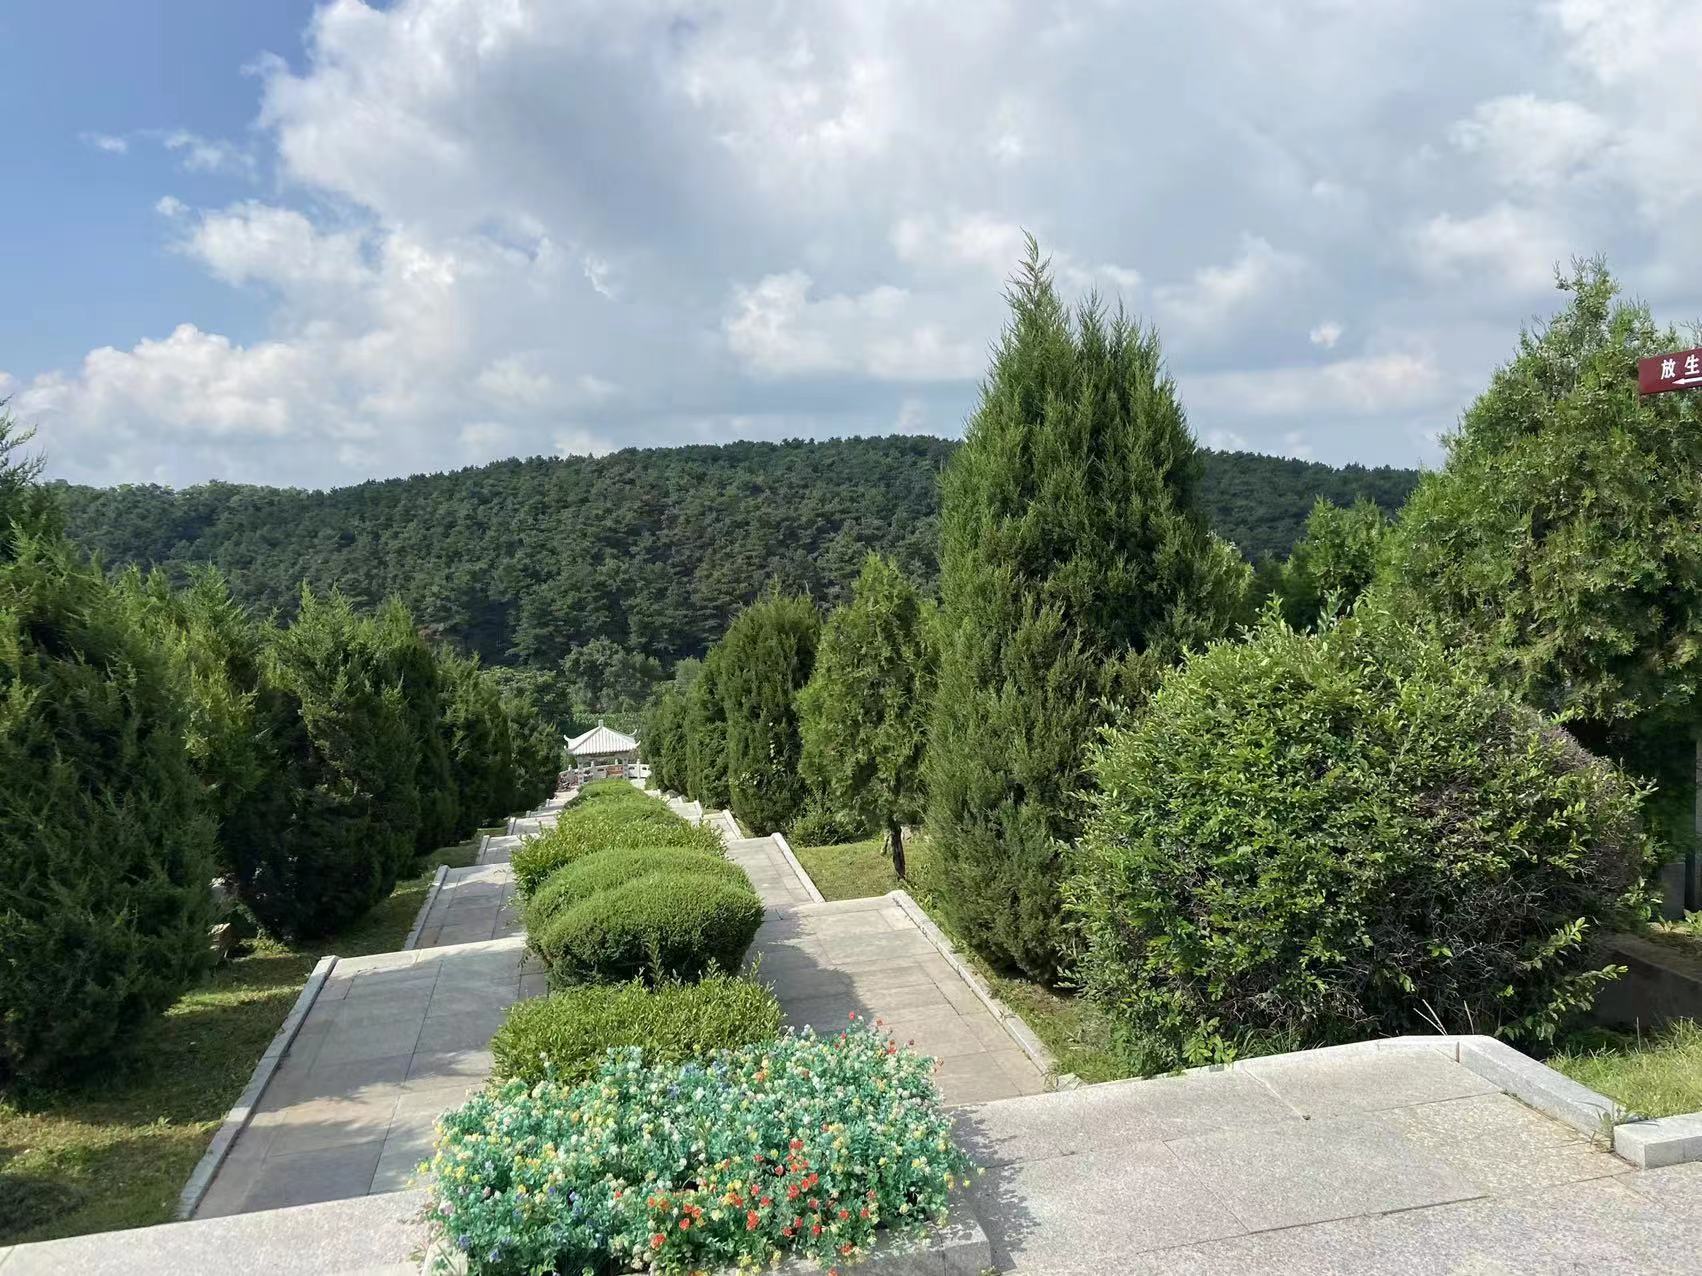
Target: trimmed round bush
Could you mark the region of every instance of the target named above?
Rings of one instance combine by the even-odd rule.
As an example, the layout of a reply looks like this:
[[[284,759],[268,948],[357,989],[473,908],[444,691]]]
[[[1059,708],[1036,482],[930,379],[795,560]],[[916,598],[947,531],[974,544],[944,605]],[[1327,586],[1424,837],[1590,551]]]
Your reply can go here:
[[[540,932],[557,913],[595,895],[646,875],[657,873],[673,875],[689,873],[714,877],[750,889],[749,879],[740,867],[717,854],[694,849],[660,847],[615,849],[587,855],[553,872],[532,896],[525,909],[524,922],[529,933]]]
[[[564,809],[554,827],[524,841],[511,857],[517,886],[522,895],[529,896],[556,870],[588,854],[613,849],[666,846],[698,849],[719,854],[723,846],[718,835],[711,827],[689,824],[653,798],[646,798],[631,789],[639,805],[629,805],[623,800],[608,798],[581,806],[579,800]]]
[[[762,919],[764,906],[749,888],[705,873],[651,874],[602,892],[556,914],[530,941],[547,965],[552,985],[630,980],[697,979],[713,971],[736,973]]]
[[[574,1084],[595,1074],[609,1048],[638,1046],[647,1065],[705,1057],[716,1051],[772,1040],[780,1033],[781,1011],[771,991],[752,980],[714,975],[698,983],[665,983],[652,988],[640,982],[573,987],[516,1004],[491,1043],[496,1078],[517,1078],[533,1085],[549,1076],[560,1084]]]
[[[1170,674],[1138,720],[1108,734],[1094,758],[1094,812],[1078,852],[1067,898],[1086,944],[1079,975],[1152,1067],[1211,1062],[1240,1053],[1440,1029],[1544,1040],[1611,975],[1592,962],[1591,939],[1618,922],[1637,891],[1649,849],[1639,823],[1640,792],[1612,766],[1582,750],[1563,730],[1512,700],[1427,634],[1372,617],[1306,636],[1271,623],[1242,643],[1216,645]]]

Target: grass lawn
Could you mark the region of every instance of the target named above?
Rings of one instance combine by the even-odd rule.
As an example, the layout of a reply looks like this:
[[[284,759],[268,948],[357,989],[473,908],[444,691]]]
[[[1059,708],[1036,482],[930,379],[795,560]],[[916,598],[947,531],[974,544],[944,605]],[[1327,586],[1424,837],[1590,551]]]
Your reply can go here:
[[[399,883],[390,897],[340,935],[297,946],[262,939],[246,955],[223,965],[140,1034],[133,1056],[103,1067],[96,1076],[61,1087],[0,1095],[0,1244],[11,1244],[169,1221],[183,1185],[288,1012],[318,958],[326,952],[348,957],[395,950],[403,943],[440,863],[458,868],[475,862],[478,838],[421,859],[417,874]]]
[[[1702,1025],[1681,1019],[1660,1032],[1637,1037],[1631,1034],[1597,1031],[1575,1037],[1568,1049],[1549,1058],[1546,1062],[1569,1077],[1613,1099],[1637,1115],[1656,1117],[1702,1111]]]
[[[1110,1027],[1096,1006],[1077,996],[992,969],[952,930],[937,903],[937,861],[927,838],[914,836],[906,840],[908,881],[899,882],[878,838],[853,843],[800,849],[795,852],[827,901],[881,895],[903,886],[950,936],[958,952],[977,969],[994,993],[1022,1018],[1057,1058],[1060,1072],[1072,1073],[1089,1083],[1130,1077],[1134,1070],[1112,1049]]]

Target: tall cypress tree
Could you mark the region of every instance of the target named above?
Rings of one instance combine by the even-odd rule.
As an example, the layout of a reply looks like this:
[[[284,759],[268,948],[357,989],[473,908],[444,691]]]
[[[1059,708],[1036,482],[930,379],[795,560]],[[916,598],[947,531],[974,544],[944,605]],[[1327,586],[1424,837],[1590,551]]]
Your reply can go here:
[[[924,791],[922,769],[936,674],[931,614],[912,583],[887,558],[868,554],[850,601],[831,613],[823,628],[813,675],[799,698],[803,750],[800,769],[813,785],[825,793],[835,808],[854,812],[868,826],[881,829],[898,878],[906,877],[903,826],[921,818]]]
[[[957,927],[995,959],[1047,980],[1062,973],[1059,888],[1063,855],[1079,829],[1087,746],[1117,705],[1145,697],[1161,667],[1227,629],[1249,574],[1232,549],[1210,536],[1198,499],[1199,459],[1155,332],[1103,311],[1091,298],[1071,315],[1059,298],[1033,240],[1027,258],[1008,292],[1011,313],[964,441],[944,475],[941,560],[941,668],[928,751],[928,830],[943,862],[944,903]]]
[[[510,812],[509,801],[515,787],[515,763],[508,718],[503,709],[498,684],[480,664],[477,657],[463,657],[445,652],[440,658],[449,758],[457,793],[459,832],[464,836]]]
[[[821,617],[810,599],[770,594],[739,613],[720,644],[718,688],[726,723],[729,798],[732,812],[757,835],[785,828],[802,806],[807,792],[799,770],[801,743],[796,700],[813,670]]]
[[[240,810],[231,833],[240,895],[270,931],[290,938],[328,934],[360,916],[386,896],[414,857],[418,810],[415,744],[403,693],[369,628],[339,593],[320,598],[304,587],[298,616],[288,628],[271,634],[257,708],[282,760],[282,770]]]
[[[707,653],[698,676],[686,693],[686,796],[708,808],[723,808],[729,804],[727,738],[727,726],[720,693],[720,682],[723,660],[719,644]]]
[[[439,662],[416,626],[408,607],[394,596],[383,605],[372,621],[373,639],[382,654],[387,676],[400,687],[415,746],[415,787],[418,799],[418,820],[414,846],[421,855],[457,841],[458,798],[449,755]]]

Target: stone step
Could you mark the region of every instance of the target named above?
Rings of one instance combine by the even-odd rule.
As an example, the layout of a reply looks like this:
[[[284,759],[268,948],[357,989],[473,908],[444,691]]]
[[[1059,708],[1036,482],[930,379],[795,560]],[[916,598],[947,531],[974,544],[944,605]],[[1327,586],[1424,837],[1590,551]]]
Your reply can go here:
[[[81,1276],[227,1276],[237,1272],[281,1276],[376,1276],[380,1273],[417,1273],[429,1237],[423,1216],[427,1194],[411,1190],[22,1245],[0,1255],[0,1271],[6,1276],[57,1276],[74,1271]]]

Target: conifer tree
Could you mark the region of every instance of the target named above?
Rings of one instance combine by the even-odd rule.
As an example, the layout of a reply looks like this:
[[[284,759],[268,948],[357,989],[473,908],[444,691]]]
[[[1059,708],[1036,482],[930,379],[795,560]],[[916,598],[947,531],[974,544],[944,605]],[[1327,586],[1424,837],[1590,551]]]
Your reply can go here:
[[[416,746],[403,691],[369,626],[339,593],[321,599],[303,587],[299,612],[290,627],[271,633],[259,705],[263,722],[279,749],[284,766],[266,792],[245,804],[232,835],[240,896],[269,931],[290,938],[323,935],[343,927],[383,899],[414,858],[419,803],[415,788]]]
[[[706,654],[699,674],[686,693],[685,716],[687,741],[686,748],[686,796],[710,809],[724,808],[729,804],[727,730],[720,689],[723,662],[722,649],[718,644]]]
[[[267,724],[258,709],[263,670],[261,631],[247,611],[232,598],[226,578],[213,567],[193,568],[186,588],[176,589],[161,569],[144,575],[133,567],[113,580],[135,623],[146,631],[158,649],[173,660],[186,695],[188,752],[216,824],[218,871],[234,879],[239,851],[231,838],[248,820],[242,809],[277,781],[281,765]]]
[[[656,788],[663,791],[684,792],[687,786],[687,700],[691,686],[701,669],[700,661],[688,658],[675,665],[672,679],[664,685],[653,700],[645,719],[640,740],[643,756],[651,769],[651,778]]]
[[[1032,240],[1029,255],[1008,293],[1011,314],[962,446],[944,473],[941,552],[941,665],[928,751],[928,831],[942,858],[945,907],[960,930],[994,958],[1046,980],[1061,972],[1059,883],[1064,852],[1079,828],[1088,746],[1115,706],[1147,695],[1159,669],[1224,631],[1234,615],[1250,572],[1232,548],[1210,536],[1198,499],[1199,459],[1155,333],[1089,302],[1068,313]]]
[[[1657,327],[1646,305],[1616,299],[1619,288],[1602,262],[1582,263],[1558,283],[1570,301],[1547,325],[1521,335],[1517,353],[1464,414],[1442,470],[1424,476],[1396,525],[1380,582],[1404,612],[1437,620],[1453,639],[1477,642],[1491,655],[1504,681],[1533,706],[1565,718],[1586,746],[1612,754],[1662,785],[1656,810],[1668,838],[1694,844],[1690,826],[1702,807],[1689,802],[1702,761],[1702,732],[1696,727],[1702,672],[1702,391],[1643,397],[1638,392],[1636,361],[1685,344],[1677,332]],[[1702,908],[1702,885],[1691,853],[1687,905]]]
[[[444,711],[451,770],[457,790],[459,831],[462,837],[511,813],[509,802],[514,789],[514,761],[508,716],[503,712],[499,687],[475,658],[446,653],[440,657],[445,703]]]
[[[185,746],[189,723],[177,668],[134,620],[99,571],[57,535],[51,497],[37,489],[32,465],[8,456],[17,441],[8,418],[0,417],[0,1076],[56,1076],[63,1068],[120,1053],[141,1023],[173,1002],[208,965],[214,828]]]
[[[380,649],[387,677],[400,686],[415,747],[415,788],[419,802],[415,847],[421,855],[457,841],[458,799],[449,755],[439,661],[417,628],[409,609],[397,597],[388,599],[372,620],[372,639]]]
[[[749,606],[736,617],[719,646],[717,686],[726,723],[729,800],[732,811],[754,834],[766,834],[786,827],[803,805],[807,790],[798,769],[801,749],[796,697],[812,673],[821,618],[810,599],[772,594]]]
[[[853,812],[870,828],[880,828],[897,877],[906,878],[903,827],[921,819],[927,720],[932,704],[936,674],[931,615],[911,582],[885,557],[869,554],[848,603],[832,611],[823,627],[813,674],[799,697],[803,775],[837,808]]]

